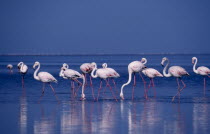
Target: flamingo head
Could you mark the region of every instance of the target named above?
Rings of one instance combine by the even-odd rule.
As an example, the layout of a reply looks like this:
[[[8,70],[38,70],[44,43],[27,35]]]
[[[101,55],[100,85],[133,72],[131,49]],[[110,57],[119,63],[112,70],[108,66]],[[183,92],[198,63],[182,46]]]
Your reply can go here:
[[[35,67],[41,64],[37,61],[36,61],[33,66],[33,69],[37,68]]]
[[[64,62],[63,67],[68,68],[69,68],[69,66],[66,62],[65,64]]]
[[[162,58],[162,60],[161,65],[164,66],[164,62],[168,59],[166,57]]]
[[[107,68],[107,63],[103,63],[102,66],[103,68]]]
[[[194,57],[192,59],[192,64],[194,64],[196,59],[198,58]]]
[[[20,68],[23,63],[24,62],[19,62],[17,65],[18,69],[20,69]]]
[[[81,94],[81,100],[85,100],[85,94]]]
[[[148,63],[147,62],[147,59],[146,58],[142,58],[140,62],[144,64]]]
[[[122,100],[124,100],[124,96],[123,93],[120,93],[120,96]]]
[[[92,68],[97,68],[97,64],[94,62],[91,63]]]

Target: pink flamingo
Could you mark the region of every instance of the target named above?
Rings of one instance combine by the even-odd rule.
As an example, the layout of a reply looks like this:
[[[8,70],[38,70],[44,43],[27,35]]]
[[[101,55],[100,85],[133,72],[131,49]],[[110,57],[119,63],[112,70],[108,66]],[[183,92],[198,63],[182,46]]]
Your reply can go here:
[[[204,96],[205,94],[206,83],[205,76],[206,76],[210,77],[209,75],[210,73],[210,69],[204,66],[201,66],[196,69],[196,67],[198,59],[195,57],[193,57],[192,60],[192,64],[194,64],[193,67],[193,71],[197,74],[204,76]]]
[[[186,86],[182,79],[180,78],[183,76],[188,75],[189,77],[189,73],[183,68],[179,66],[172,66],[168,69],[168,73],[166,73],[166,71],[169,65],[169,61],[168,58],[164,57],[162,60],[161,65],[164,66],[164,62],[167,61],[168,61],[168,62],[164,68],[163,71],[163,75],[166,77],[170,77],[172,76],[177,78],[178,91],[176,95],[174,96],[173,96],[172,100],[173,102],[175,98],[178,94],[179,96],[179,100],[180,98],[180,94],[183,89],[187,87]],[[184,87],[180,88],[179,80],[182,82],[183,86]]]
[[[54,89],[51,84],[51,82],[53,82],[57,83],[57,81],[50,73],[46,72],[41,72],[38,73],[38,70],[39,72],[40,67],[40,63],[37,61],[36,61],[33,66],[34,70],[35,69],[37,65],[39,67],[35,70],[34,75],[34,79],[38,80],[39,81],[43,82],[42,95],[41,94],[40,99],[43,97],[45,89],[45,83],[48,83],[51,88],[53,92],[55,97],[56,97],[57,101],[59,102],[59,101],[58,97],[57,97]],[[37,72],[38,74],[37,76]]]
[[[107,86],[109,86],[110,91],[111,91],[113,96],[116,101],[118,100],[116,98],[113,91],[112,90],[111,86],[109,85],[107,80],[106,80],[109,76],[109,72],[105,69],[104,68],[98,69],[97,68],[97,64],[94,62],[90,64],[93,66],[93,71],[92,69],[91,75],[94,79],[95,78],[99,77],[101,79],[100,84],[100,86],[98,90],[98,93],[97,102],[99,97],[100,91],[102,88],[102,80],[104,79],[106,82]],[[94,73],[94,72],[96,72],[95,76]]]
[[[154,77],[163,77],[163,76],[160,72],[155,69],[151,68],[146,68],[142,70],[142,73],[146,76],[150,78],[150,84],[149,82],[147,93],[149,89],[152,85],[153,89],[155,87],[154,80],[153,81]],[[144,64],[148,63],[147,62],[147,59],[146,58],[142,58],[141,62]],[[154,96],[156,96],[155,89],[154,90]],[[147,95],[146,96],[147,98]]]
[[[85,78],[83,74],[82,75],[78,72],[72,69],[69,69],[69,68],[68,64],[64,63],[62,68],[61,69],[59,76],[65,78],[63,79],[68,79],[72,80],[71,85],[71,86],[73,90],[73,94],[75,94],[74,89],[74,81],[78,82],[81,86],[82,84],[82,89],[81,100],[85,100],[84,88],[85,82]],[[76,79],[80,78],[83,79],[83,84]],[[93,96],[94,98],[94,95]]]
[[[12,68],[13,70],[13,65],[12,64],[8,64],[7,67],[9,70],[9,71],[11,75],[13,71]]]
[[[107,77],[112,78],[113,83],[116,88],[116,84],[113,78],[117,78],[121,76],[112,68],[108,68],[107,65],[107,63],[104,63],[103,62],[102,67],[108,71],[108,75],[110,75]]]
[[[17,66],[18,66],[19,71],[22,76],[22,85],[24,88],[24,80],[25,74],[26,74],[28,70],[28,66],[23,63],[24,62],[19,62]]]
[[[86,80],[86,85],[87,83],[87,77],[86,79],[87,76],[85,75],[89,74],[90,84],[91,87],[92,85],[91,72],[93,70],[93,66],[92,68],[91,63],[85,63],[81,65],[80,68],[80,69],[84,75]]]
[[[136,84],[136,80],[135,73],[139,73],[144,83],[146,83],[142,76],[141,75],[141,71],[145,68],[147,67],[142,63],[139,61],[134,61],[132,62],[128,65],[128,69],[129,77],[127,83],[126,83],[122,85],[120,95],[121,99],[124,99],[123,88],[131,82],[132,77],[132,73],[134,73],[134,82],[133,86],[137,85]],[[132,98],[133,100],[134,93],[134,89],[133,87]],[[145,93],[146,95],[146,90]]]

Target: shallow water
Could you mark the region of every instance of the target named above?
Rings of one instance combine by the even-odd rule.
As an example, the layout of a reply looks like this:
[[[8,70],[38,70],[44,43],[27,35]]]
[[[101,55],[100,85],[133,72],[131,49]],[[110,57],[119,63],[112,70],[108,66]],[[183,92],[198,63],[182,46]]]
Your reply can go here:
[[[207,86],[205,96],[203,90],[203,77],[193,73],[191,59],[193,56],[197,56],[199,60],[198,65],[210,66],[209,59],[210,55],[93,55],[81,56],[76,55],[74,56],[0,56],[0,108],[0,116],[1,122],[0,129],[1,133],[19,133],[23,134],[28,133],[58,134],[75,133],[148,133],[179,133],[206,134],[210,132],[210,83],[207,78]],[[114,100],[111,93],[107,87],[105,94],[101,93],[100,97],[98,102],[94,102],[91,93],[91,89],[88,85],[85,91],[86,97],[86,101],[80,101],[79,98],[81,91],[79,91],[77,98],[73,100],[70,93],[70,82],[59,77],[59,70],[64,62],[68,63],[72,69],[79,70],[79,67],[82,63],[95,61],[99,66],[104,62],[108,63],[108,66],[113,68],[122,76],[116,80],[117,86],[117,92],[118,103]],[[171,65],[179,65],[183,67],[190,73],[190,77],[184,77],[183,80],[187,86],[183,91],[180,100],[175,98],[175,102],[171,102],[172,97],[177,91],[177,87],[175,78],[155,78],[156,97],[154,98],[153,89],[149,89],[149,100],[144,100],[144,86],[140,78],[137,76],[137,85],[135,88],[134,100],[132,102],[132,83],[124,88],[125,100],[119,100],[119,91],[122,84],[126,82],[128,77],[127,66],[131,61],[138,60],[145,56],[148,60],[147,66],[154,68],[162,72],[163,68],[159,65],[163,56],[167,56],[170,60]],[[42,89],[42,83],[33,79],[33,71],[32,66],[35,61],[40,61],[41,65],[41,71],[45,71],[49,72],[58,80],[58,84],[52,84],[56,91],[57,95],[62,103],[58,104],[49,86],[46,86],[46,90],[45,95],[40,103],[38,102]],[[16,66],[19,61],[23,61],[29,66],[29,70],[25,78],[25,88],[22,88],[21,77],[17,70]],[[94,91],[96,96],[99,85],[100,79],[93,79]],[[13,74],[9,74],[6,65],[10,63],[14,65]],[[149,82],[148,78],[144,77],[147,82]]]

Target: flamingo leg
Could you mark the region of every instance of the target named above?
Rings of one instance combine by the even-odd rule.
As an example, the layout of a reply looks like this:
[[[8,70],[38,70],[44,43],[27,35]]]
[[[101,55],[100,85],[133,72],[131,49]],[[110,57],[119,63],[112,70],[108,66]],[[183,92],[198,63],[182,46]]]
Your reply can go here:
[[[90,80],[90,86],[93,87],[91,75],[89,76]]]
[[[41,100],[44,95],[45,89],[45,83],[43,83],[42,91],[42,95],[40,97],[38,101],[39,104]]]
[[[132,89],[132,101],[134,98],[134,87],[136,86],[133,86]]]
[[[152,77],[151,81],[152,79],[152,86],[154,90],[154,97],[156,97],[156,90],[154,82],[154,79]]]
[[[102,78],[100,82],[100,87],[99,87],[98,91],[97,102],[99,97],[99,96],[101,88],[102,88]]]
[[[109,81],[106,81],[108,86],[109,86],[109,88],[115,100],[118,101],[116,98],[116,97],[113,91],[111,85],[110,87]]]
[[[56,94],[54,89],[50,83],[49,84],[50,86],[56,99],[58,102],[59,104],[60,102]]]
[[[85,86],[87,86],[87,78],[86,80],[87,75],[88,74],[84,73],[85,81]]]
[[[179,100],[180,98],[180,94],[183,89],[186,88],[186,84],[184,83],[182,79],[179,80],[182,82],[183,86],[180,90],[180,87],[178,93],[174,96],[172,101],[174,101],[175,98],[178,94],[179,96]],[[179,85],[178,84],[178,86],[179,86]]]
[[[176,95],[174,97],[173,95],[172,102],[173,102],[176,96],[179,95],[180,97],[180,89],[179,78],[176,78],[178,88],[177,89],[178,91]]]
[[[92,94],[94,101],[95,99],[95,98],[93,86],[91,86]]]
[[[117,95],[118,94],[117,87],[116,88],[116,83],[112,77],[112,81],[116,90]]]
[[[147,94],[145,94],[146,92],[146,82],[143,77],[141,73],[140,71],[139,74],[144,84],[144,93],[145,91],[144,96],[146,96],[147,99]]]
[[[76,83],[77,81],[79,85],[75,90],[74,98],[75,96],[76,98],[79,88],[82,86],[77,79],[75,79]]]
[[[148,88],[145,92],[145,98],[148,99],[148,92],[151,86],[152,86],[152,81],[150,77],[150,81],[148,85]]]
[[[24,88],[24,75],[22,75],[22,88]]]
[[[204,76],[204,96],[205,96],[206,84],[206,80]]]
[[[136,86],[136,76],[134,72],[134,82],[133,86]]]

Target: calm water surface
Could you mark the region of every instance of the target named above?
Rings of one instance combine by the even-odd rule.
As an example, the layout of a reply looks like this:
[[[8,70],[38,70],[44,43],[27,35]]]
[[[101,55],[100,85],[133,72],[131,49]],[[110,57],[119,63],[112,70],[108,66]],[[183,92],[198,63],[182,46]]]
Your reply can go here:
[[[191,59],[193,56],[197,56],[199,60],[198,65],[202,65],[210,67],[210,55],[104,55],[98,55],[78,56],[0,56],[0,117],[1,121],[0,128],[1,133],[6,134],[27,134],[25,133],[46,134],[93,133],[99,134],[116,133],[124,134],[131,133],[165,133],[210,134],[210,80],[207,79],[207,87],[205,97],[203,90],[203,77],[193,73]],[[91,93],[91,89],[88,85],[85,91],[86,97],[86,101],[80,101],[79,98],[81,91],[79,91],[78,96],[76,100],[72,100],[70,92],[70,82],[59,77],[59,72],[62,65],[65,62],[69,64],[71,68],[79,71],[79,67],[82,63],[95,61],[100,67],[103,62],[108,63],[108,66],[116,69],[122,77],[116,79],[117,89],[116,94],[119,100],[118,103],[114,100],[109,90],[105,89],[105,94],[102,93],[98,102],[93,101]],[[174,103],[171,102],[172,96],[176,94],[177,90],[176,81],[174,78],[155,78],[156,89],[157,93],[155,98],[152,89],[149,92],[149,100],[145,100],[143,96],[144,87],[141,79],[137,76],[137,85],[135,88],[135,99],[131,101],[132,83],[124,88],[125,100],[121,101],[119,98],[119,91],[122,84],[126,82],[128,77],[127,66],[131,61],[138,60],[145,56],[148,60],[147,66],[155,68],[161,72],[163,68],[159,65],[163,56],[167,56],[170,60],[171,65],[182,65],[191,75],[183,79],[187,86],[182,92],[180,102],[176,99]],[[57,95],[62,102],[58,104],[49,86],[46,86],[46,92],[40,104],[38,102],[42,89],[42,83],[33,79],[33,71],[32,66],[35,61],[40,61],[41,65],[41,71],[46,71],[51,73],[58,80],[58,84],[52,84],[56,91]],[[29,70],[25,78],[25,88],[22,88],[21,82],[21,78],[16,66],[19,61],[23,61],[29,66]],[[100,79],[93,79],[94,90],[96,95],[99,85]],[[13,74],[9,74],[5,66],[9,63],[14,65]],[[147,82],[150,80],[145,77]]]

